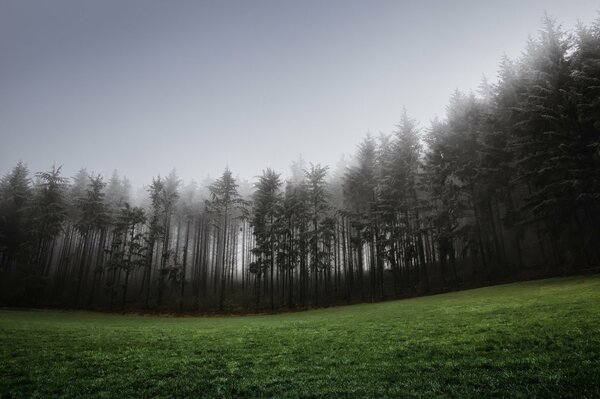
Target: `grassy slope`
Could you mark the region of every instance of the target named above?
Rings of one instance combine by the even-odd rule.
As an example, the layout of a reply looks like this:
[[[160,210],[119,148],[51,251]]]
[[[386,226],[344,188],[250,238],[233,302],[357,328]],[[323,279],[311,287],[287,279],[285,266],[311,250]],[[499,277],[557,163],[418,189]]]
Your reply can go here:
[[[0,311],[0,397],[96,396],[101,397],[230,397],[234,396],[267,397],[407,397],[600,397],[600,276],[527,282],[393,302],[359,305],[280,315],[194,318],[107,315],[87,313],[33,312]]]

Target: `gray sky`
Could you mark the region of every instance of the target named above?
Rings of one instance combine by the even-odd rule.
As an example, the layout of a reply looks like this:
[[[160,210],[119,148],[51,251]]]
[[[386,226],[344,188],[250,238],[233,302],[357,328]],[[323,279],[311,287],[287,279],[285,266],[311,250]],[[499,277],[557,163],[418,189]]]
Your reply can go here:
[[[301,153],[307,161],[335,164],[343,153],[351,153],[365,133],[391,132],[400,117],[402,106],[425,127],[435,115],[442,117],[449,95],[456,88],[466,91],[477,88],[483,74],[494,79],[501,54],[517,57],[530,34],[536,34],[545,11],[570,28],[579,19],[586,23],[597,17],[598,1],[534,0],[483,1],[273,0],[268,1],[0,0],[0,173],[6,173],[19,159],[27,162],[33,172],[48,168],[54,163],[62,165],[69,176],[81,167],[107,175],[115,168],[139,185],[175,167],[183,179],[201,181],[207,174],[218,175],[225,166],[250,179],[268,166],[287,173],[289,163]]]

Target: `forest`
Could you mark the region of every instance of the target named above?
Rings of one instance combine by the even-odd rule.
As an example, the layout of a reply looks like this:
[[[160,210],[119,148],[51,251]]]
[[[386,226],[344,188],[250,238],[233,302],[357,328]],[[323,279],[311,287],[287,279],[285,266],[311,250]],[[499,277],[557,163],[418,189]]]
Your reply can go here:
[[[577,274],[596,269],[600,263],[600,20],[565,32],[552,18],[545,18],[538,35],[527,42],[519,59],[502,58],[494,84],[483,79],[477,94],[454,91],[449,100],[446,117],[423,126],[402,111],[395,131],[376,136],[368,135],[357,146],[356,153],[333,167],[296,160],[287,175],[268,168],[251,184],[226,167],[219,178],[199,184],[182,182],[175,172],[153,178],[140,195],[116,172],[108,178],[82,170],[73,177],[64,176],[59,165],[35,174],[21,161],[0,180],[0,302],[1,306],[185,312],[239,312],[287,310],[407,297],[547,276]]]

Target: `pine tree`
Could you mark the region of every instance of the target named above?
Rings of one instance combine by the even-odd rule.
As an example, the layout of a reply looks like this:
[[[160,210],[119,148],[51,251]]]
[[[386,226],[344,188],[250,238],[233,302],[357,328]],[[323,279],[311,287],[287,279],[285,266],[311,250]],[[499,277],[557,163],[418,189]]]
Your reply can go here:
[[[53,167],[50,171],[37,173],[33,196],[29,213],[32,236],[32,243],[28,266],[26,283],[30,300],[35,302],[45,287],[48,273],[52,264],[56,239],[62,231],[67,215],[67,204],[66,199],[67,179],[61,176],[61,167]]]
[[[577,208],[576,199],[583,189],[588,172],[585,157],[586,144],[577,117],[577,108],[571,94],[573,83],[568,52],[572,44],[558,25],[551,18],[546,18],[539,39],[530,42],[523,60],[525,90],[519,99],[518,111],[520,117],[515,129],[517,156],[517,179],[527,185],[531,193],[525,200],[523,210],[529,214],[529,220],[533,222],[542,220],[550,239],[556,267],[564,267],[564,260],[559,249],[559,242],[563,231],[567,231],[576,216]],[[571,256],[579,250],[570,244]]]
[[[77,305],[82,286],[87,278],[88,273],[93,257],[94,247],[98,239],[100,252],[102,253],[103,249],[105,234],[110,221],[110,217],[107,211],[104,201],[104,194],[103,190],[106,185],[100,175],[89,177],[90,181],[88,187],[84,196],[79,199],[78,205],[80,216],[76,226],[83,238],[81,253],[81,257],[76,280],[76,286],[74,298],[74,305]],[[92,286],[95,286],[97,276],[100,272],[99,268],[93,269],[93,281]]]
[[[309,240],[311,248],[311,268],[313,273],[314,295],[315,304],[319,305],[319,276],[320,272],[329,268],[330,265],[328,253],[323,249],[324,233],[322,223],[330,209],[328,200],[329,194],[327,189],[326,178],[328,167],[324,167],[319,164],[315,165],[311,164],[309,169],[304,172],[307,180],[307,194],[309,206],[309,212],[312,224],[312,228],[309,232]]]
[[[223,309],[226,285],[226,268],[231,265],[226,265],[228,229],[232,218],[237,218],[244,214],[247,202],[241,198],[237,190],[238,186],[230,170],[226,168],[221,177],[214,182],[209,188],[211,197],[207,202],[207,207],[214,212],[215,212],[219,220],[219,227],[221,231],[222,241],[220,259],[220,268],[219,272],[220,280],[219,310]]]
[[[161,204],[160,209],[162,212],[160,219],[163,234],[162,239],[162,251],[160,261],[160,267],[158,271],[158,282],[156,310],[160,309],[162,302],[165,289],[166,281],[170,279],[176,286],[178,276],[180,272],[176,260],[176,252],[171,249],[171,231],[172,217],[176,203],[179,197],[178,187],[181,183],[174,169],[163,181],[162,190],[160,191],[157,199]]]
[[[26,211],[32,195],[31,183],[27,166],[20,161],[13,169],[0,180],[0,260],[0,270],[8,271],[19,255],[19,253],[27,243],[30,238],[27,226]]]
[[[351,218],[351,224],[353,228],[351,240],[357,252],[358,265],[357,270],[359,281],[362,281],[364,252],[363,248],[366,243],[369,249],[369,274],[371,285],[370,293],[371,299],[375,299],[376,289],[376,266],[379,261],[376,244],[378,232],[377,222],[379,202],[378,161],[377,146],[376,142],[372,136],[369,135],[359,144],[355,161],[356,164],[349,168],[345,179],[344,188],[346,194],[348,214]],[[363,287],[361,283],[360,289],[362,294]]]
[[[254,234],[256,238],[256,246],[259,251],[258,256],[264,260],[269,271],[270,306],[273,311],[274,308],[274,277],[276,257],[276,252],[278,244],[277,233],[280,228],[278,224],[281,211],[281,205],[282,197],[280,191],[281,182],[280,175],[270,169],[266,169],[255,185],[255,190],[253,198],[253,213],[252,224],[254,228]]]

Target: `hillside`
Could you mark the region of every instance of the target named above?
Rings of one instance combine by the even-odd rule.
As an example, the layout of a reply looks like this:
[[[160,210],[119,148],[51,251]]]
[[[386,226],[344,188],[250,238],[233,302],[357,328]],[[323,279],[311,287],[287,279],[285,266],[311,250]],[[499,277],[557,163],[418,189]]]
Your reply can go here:
[[[519,283],[411,299],[267,316],[185,317],[130,316],[87,313],[32,311],[0,311],[0,397],[294,397],[591,397],[600,397],[600,275]]]

